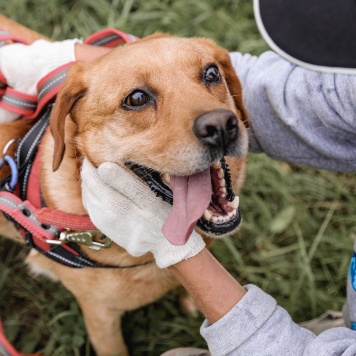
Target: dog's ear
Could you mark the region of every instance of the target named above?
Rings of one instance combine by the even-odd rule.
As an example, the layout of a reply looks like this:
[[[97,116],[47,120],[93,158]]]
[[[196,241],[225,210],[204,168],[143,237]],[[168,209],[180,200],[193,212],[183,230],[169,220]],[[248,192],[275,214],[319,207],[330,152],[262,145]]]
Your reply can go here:
[[[245,127],[249,127],[249,121],[247,111],[243,103],[242,88],[240,81],[237,76],[232,64],[229,54],[226,50],[222,48],[217,46],[212,40],[208,39],[200,38],[195,39],[200,43],[204,45],[209,48],[212,54],[219,64],[223,69],[228,88],[231,95],[235,103],[236,109],[241,112],[241,119]]]
[[[77,63],[72,66],[68,72],[66,80],[63,86],[58,93],[56,101],[50,117],[50,128],[54,141],[54,148],[53,163],[52,167],[54,172],[58,169],[63,159],[65,151],[65,122],[66,118],[73,108],[79,99],[83,97],[87,89],[84,79],[83,70],[84,65],[80,63]]]

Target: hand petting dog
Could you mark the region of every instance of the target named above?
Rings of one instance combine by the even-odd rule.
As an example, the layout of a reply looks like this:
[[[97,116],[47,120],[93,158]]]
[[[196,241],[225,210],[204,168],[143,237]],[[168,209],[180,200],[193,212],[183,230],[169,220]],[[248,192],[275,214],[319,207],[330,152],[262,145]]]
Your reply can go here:
[[[165,268],[196,255],[206,246],[202,238],[194,229],[188,241],[185,245],[176,246],[170,243],[165,237],[161,231],[162,226],[168,217],[171,210],[171,205],[156,197],[149,187],[137,179],[119,165],[111,163],[104,163],[97,169],[85,158],[81,171],[83,203],[95,225],[116,243],[126,249],[132,256],[139,257],[151,251],[159,268]]]

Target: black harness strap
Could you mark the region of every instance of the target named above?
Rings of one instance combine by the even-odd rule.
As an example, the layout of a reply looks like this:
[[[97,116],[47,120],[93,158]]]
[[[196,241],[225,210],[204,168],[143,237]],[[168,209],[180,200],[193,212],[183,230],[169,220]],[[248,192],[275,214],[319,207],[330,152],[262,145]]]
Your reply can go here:
[[[38,150],[39,144],[48,125],[49,121],[50,114],[53,104],[49,104],[43,111],[39,116],[35,125],[32,127],[21,141],[18,147],[16,155],[19,174],[20,198],[25,201],[26,196],[28,181],[32,166]]]

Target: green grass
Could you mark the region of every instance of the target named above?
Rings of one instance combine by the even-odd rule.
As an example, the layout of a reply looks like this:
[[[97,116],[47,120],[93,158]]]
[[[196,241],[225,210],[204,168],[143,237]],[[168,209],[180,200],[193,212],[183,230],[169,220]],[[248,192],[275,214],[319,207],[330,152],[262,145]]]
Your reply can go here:
[[[279,304],[286,308],[297,322],[314,317],[328,309],[340,309],[344,301],[345,283],[353,241],[356,236],[355,218],[356,214],[356,189],[353,175],[330,172],[273,161],[263,155],[251,155],[249,159],[248,176],[240,196],[241,208],[244,219],[243,225],[236,237],[216,242],[212,251],[232,274],[243,283],[255,283],[276,298]],[[163,1],[103,0],[12,0],[0,2],[0,12],[48,36],[58,40],[73,37],[85,37],[99,29],[112,26],[141,37],[159,31],[185,36],[203,36],[211,38],[227,49],[258,54],[267,49],[255,26],[250,0]],[[22,261],[28,250],[0,238],[0,315],[4,323],[7,336],[23,352],[41,351],[48,355],[90,355],[89,345],[80,311],[70,293],[58,285],[43,278],[32,279],[28,274]],[[155,356],[168,349],[181,346],[206,346],[199,333],[202,316],[196,319],[183,314],[179,308],[175,294],[171,293],[152,305],[127,314],[124,318],[125,337],[133,355],[150,355]]]

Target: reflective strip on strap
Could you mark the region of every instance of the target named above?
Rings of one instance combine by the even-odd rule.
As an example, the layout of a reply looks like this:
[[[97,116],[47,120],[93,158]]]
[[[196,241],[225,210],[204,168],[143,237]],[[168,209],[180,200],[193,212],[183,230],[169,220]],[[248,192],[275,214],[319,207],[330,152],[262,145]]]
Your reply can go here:
[[[17,91],[7,86],[3,95],[0,103],[0,107],[13,112],[26,116],[32,114],[36,110],[37,104],[37,97],[35,96],[25,94]]]
[[[45,240],[53,240],[59,235],[59,231],[56,227],[49,225],[44,228],[42,224],[36,219],[35,214],[36,209],[27,201],[24,202],[12,193],[1,191],[0,194],[0,210],[6,213],[12,218],[21,226],[32,234],[35,244],[43,250],[47,252],[50,248],[50,246]]]
[[[32,96],[16,91],[11,88],[7,87],[6,79],[0,71],[0,107],[23,116],[29,119],[33,119],[37,117],[42,110],[57,94],[64,82],[68,71],[70,67],[74,62],[70,62],[60,67],[49,73],[37,83],[38,96]],[[112,28],[99,31],[88,37],[83,43],[96,46],[102,46],[111,48],[119,45],[123,43],[131,43],[140,39],[135,36]],[[10,41],[28,44],[27,42],[15,36],[13,36],[4,31],[0,31],[0,47]]]
[[[102,46],[111,48],[123,43],[130,43],[139,40],[139,37],[123,32],[113,28],[103,30],[99,31],[88,37],[83,43],[96,46]]]
[[[53,71],[48,74],[39,81],[37,85],[38,95],[38,102],[37,107],[34,112],[29,115],[26,115],[26,118],[31,119],[35,119],[49,102],[56,96],[63,84],[66,78],[67,73],[69,69],[75,62],[71,62],[59,67]]]

